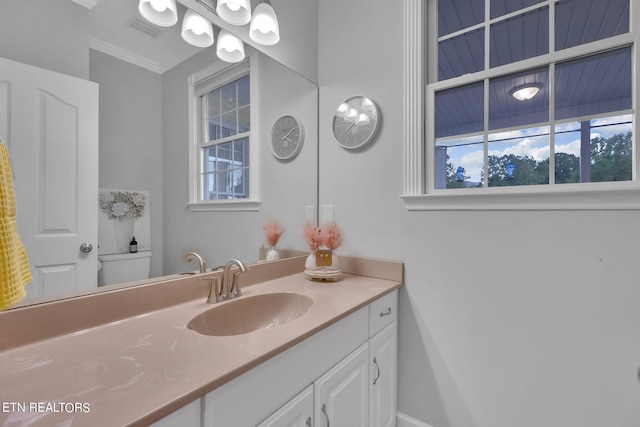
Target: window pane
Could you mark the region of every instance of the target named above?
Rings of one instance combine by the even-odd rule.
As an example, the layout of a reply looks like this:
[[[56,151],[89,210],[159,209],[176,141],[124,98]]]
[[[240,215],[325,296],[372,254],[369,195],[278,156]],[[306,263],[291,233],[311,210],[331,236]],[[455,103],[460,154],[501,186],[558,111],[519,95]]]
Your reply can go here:
[[[484,69],[484,29],[479,29],[443,41],[438,43],[438,66],[439,80],[444,80],[465,74],[480,71]]]
[[[488,187],[549,184],[549,155],[550,151],[549,136],[549,126],[541,127],[489,134],[488,178]]]
[[[237,81],[238,89],[238,102],[237,100],[238,107],[246,106],[250,104],[250,79],[248,75],[241,78]]]
[[[483,97],[483,82],[473,84],[460,87],[439,92],[435,94],[435,117],[436,127],[435,132],[436,138],[479,132],[483,130],[483,110],[484,106]]]
[[[238,132],[241,133],[248,132],[250,129],[250,106],[239,108],[238,113]]]
[[[556,118],[560,119],[593,115],[629,109],[631,108],[631,89],[632,85],[631,66],[631,48],[629,47],[557,64],[556,69]]]
[[[436,184],[434,188],[439,189],[482,187],[483,183],[484,169],[484,139],[482,135],[470,137],[436,142],[435,153],[436,164],[435,171],[436,175],[435,180]]]
[[[548,6],[491,25],[490,56],[490,67],[495,67],[516,62],[548,53],[549,45],[549,17]]]
[[[562,0],[556,5],[555,40],[555,49],[559,50],[629,32],[629,0]]]
[[[233,110],[224,114],[221,119],[222,121],[222,130],[221,134],[222,138],[232,136],[238,133],[238,123],[237,110]]]
[[[205,141],[210,141],[218,139],[221,137],[220,109],[220,96],[219,91],[212,91],[207,94],[205,98],[206,100],[206,109],[207,125],[206,129],[208,133],[205,136]]]
[[[538,69],[498,78],[491,79],[489,83],[489,129],[496,129],[507,128],[544,122],[549,122],[549,105],[548,72],[547,68]],[[538,92],[531,99],[519,100],[514,97],[516,89],[537,88]]]
[[[556,132],[556,163],[555,174],[557,183],[627,181],[632,179],[632,115],[619,116],[571,123],[560,126]]]
[[[480,23],[484,21],[485,0],[458,0],[454,1],[448,0],[438,0],[438,36],[443,36]]]
[[[219,89],[221,100],[221,112],[223,113],[235,110],[237,107],[237,82],[233,82],[223,86]]]
[[[544,0],[491,0],[491,19],[528,7]]]

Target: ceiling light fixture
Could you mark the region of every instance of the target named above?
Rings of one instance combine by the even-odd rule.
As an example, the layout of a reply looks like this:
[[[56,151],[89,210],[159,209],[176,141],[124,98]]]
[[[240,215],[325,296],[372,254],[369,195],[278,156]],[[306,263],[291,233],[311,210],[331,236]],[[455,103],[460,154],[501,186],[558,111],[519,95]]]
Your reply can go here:
[[[250,38],[255,42],[259,44],[269,46],[277,44],[280,38],[279,31],[279,26],[276,14],[269,0],[265,0],[256,6],[251,19],[249,34]]]
[[[187,10],[183,19],[181,35],[185,41],[194,46],[199,47],[210,47],[214,42],[212,23],[200,15],[191,10]]]
[[[245,57],[244,48],[242,41],[225,30],[221,30],[218,36],[218,41],[216,53],[221,60],[234,63],[242,61]]]
[[[156,25],[164,27],[169,27],[173,25],[177,22],[178,18],[175,0],[140,0],[138,10],[143,17],[150,22]]]
[[[527,84],[516,87],[510,90],[509,94],[516,99],[522,101],[528,100],[536,96],[539,91],[542,87],[542,85],[538,83],[533,83],[531,84]]]
[[[250,23],[249,34],[251,40],[258,44],[269,46],[277,44],[280,40],[278,19],[269,0],[261,0],[255,9],[252,17],[250,0],[218,0],[216,10],[217,15],[226,22],[235,25],[244,25]],[[211,46],[214,42],[213,26],[210,21],[192,10],[187,9],[183,19],[181,34],[184,40],[194,46],[204,48]],[[175,24],[178,19],[175,0],[139,0],[138,9],[143,18],[155,25],[163,27],[169,27]],[[216,51],[219,58],[228,62],[241,62],[245,57],[243,41],[224,30],[220,29],[218,45]]]
[[[251,5],[249,0],[218,0],[217,3],[216,12],[219,16],[222,19],[226,22],[233,25],[244,25],[249,23],[251,19]]]

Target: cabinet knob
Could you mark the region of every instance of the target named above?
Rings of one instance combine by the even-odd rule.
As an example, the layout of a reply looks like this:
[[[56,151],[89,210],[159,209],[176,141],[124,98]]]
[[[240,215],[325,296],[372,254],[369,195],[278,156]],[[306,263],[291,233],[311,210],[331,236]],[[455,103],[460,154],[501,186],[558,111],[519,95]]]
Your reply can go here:
[[[306,421],[306,426],[308,427],[312,427],[312,421],[311,417],[308,417]]]

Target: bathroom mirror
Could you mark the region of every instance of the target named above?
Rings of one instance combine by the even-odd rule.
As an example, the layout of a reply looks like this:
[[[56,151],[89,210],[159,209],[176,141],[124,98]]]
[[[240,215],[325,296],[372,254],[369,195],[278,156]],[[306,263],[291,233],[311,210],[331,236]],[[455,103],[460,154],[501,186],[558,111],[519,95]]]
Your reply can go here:
[[[317,203],[317,120],[318,92],[313,73],[303,76],[263,52],[246,45],[246,53],[256,65],[260,87],[258,99],[252,104],[259,112],[251,137],[257,139],[260,182],[259,204],[255,210],[240,211],[194,212],[187,209],[189,181],[189,131],[187,81],[190,76],[217,61],[214,48],[196,49],[183,61],[167,70],[151,70],[139,64],[140,57],[128,58],[125,52],[101,43],[92,33],[102,29],[92,21],[92,15],[108,5],[124,2],[137,8],[137,0],[35,0],[36,4],[23,5],[21,0],[9,0],[0,6],[0,15],[14,23],[0,19],[0,57],[82,77],[100,84],[99,188],[144,190],[149,192],[151,232],[151,276],[156,277],[196,270],[198,265],[185,263],[183,257],[190,251],[201,252],[209,268],[223,264],[230,258],[238,258],[249,263],[259,260],[261,246],[266,245],[263,230],[265,223],[272,219],[280,221],[286,229],[278,246],[291,251],[283,254],[296,254],[306,249],[301,230],[310,210],[315,214]],[[304,122],[306,137],[304,147],[292,162],[282,162],[272,156],[269,147],[270,130],[277,117],[293,113]],[[42,13],[32,19],[43,21],[30,24],[37,29],[34,38],[11,37],[21,26],[17,17],[26,17],[33,7],[42,7]],[[51,55],[38,43],[38,39],[60,40],[65,48]],[[278,15],[283,36],[291,26],[287,24],[287,11]],[[276,10],[296,4],[288,0],[273,0]],[[76,295],[66,291],[56,295],[46,295],[46,300]],[[181,40],[177,29],[179,50],[193,49]],[[125,25],[133,16],[122,17]],[[70,53],[77,52],[76,64]],[[38,297],[32,302],[41,302],[43,298]],[[14,164],[16,170],[23,166]]]

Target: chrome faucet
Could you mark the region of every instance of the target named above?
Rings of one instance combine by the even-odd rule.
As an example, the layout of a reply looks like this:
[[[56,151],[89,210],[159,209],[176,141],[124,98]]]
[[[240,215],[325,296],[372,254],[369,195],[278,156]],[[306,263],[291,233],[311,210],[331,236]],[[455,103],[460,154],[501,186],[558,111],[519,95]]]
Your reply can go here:
[[[201,255],[195,252],[190,252],[184,257],[184,261],[188,263],[189,262],[195,258],[198,260],[199,266],[199,272],[201,273],[205,273],[206,271],[206,262],[202,257]]]
[[[232,259],[226,263],[226,265],[213,268],[212,271],[223,269],[222,280],[218,290],[217,283],[212,283],[212,287],[209,295],[208,302],[212,303],[241,296],[241,291],[238,284],[237,277],[240,273],[248,271],[248,267],[241,261],[237,259]],[[234,264],[238,267],[237,271],[233,272],[230,272]],[[215,298],[211,297],[215,294]]]

